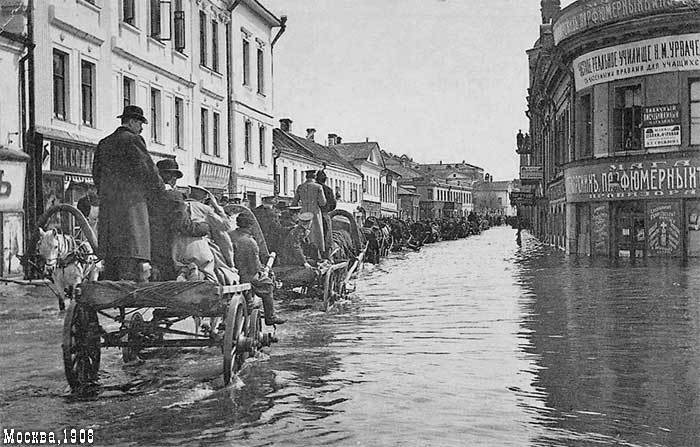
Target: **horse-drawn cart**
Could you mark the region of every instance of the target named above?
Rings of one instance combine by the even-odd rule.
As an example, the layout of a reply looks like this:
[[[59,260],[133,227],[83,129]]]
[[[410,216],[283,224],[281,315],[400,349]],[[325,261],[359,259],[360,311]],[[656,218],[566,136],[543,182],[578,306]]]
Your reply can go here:
[[[274,335],[262,332],[262,315],[258,308],[248,309],[244,295],[250,292],[250,284],[223,286],[204,281],[137,283],[126,281],[100,281],[83,283],[78,289],[65,315],[62,344],[65,373],[68,383],[75,392],[97,383],[102,347],[120,347],[125,361],[133,360],[141,349],[156,347],[220,347],[223,352],[223,372],[224,384],[228,384],[235,373],[239,371],[246,359],[277,340]],[[178,323],[192,317],[197,318],[210,317],[212,322],[210,327],[203,326],[203,330],[187,330],[174,328]],[[146,309],[152,309],[152,318],[145,319]],[[100,317],[109,324],[102,326]]]

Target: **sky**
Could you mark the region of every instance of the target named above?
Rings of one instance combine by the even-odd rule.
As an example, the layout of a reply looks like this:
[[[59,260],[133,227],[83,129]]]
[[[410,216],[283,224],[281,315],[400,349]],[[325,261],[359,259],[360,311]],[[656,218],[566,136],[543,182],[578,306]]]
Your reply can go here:
[[[538,37],[540,18],[540,0],[261,0],[277,16],[288,15],[287,30],[274,47],[274,96],[276,117],[293,119],[292,132],[305,137],[307,128],[316,128],[316,141],[326,141],[328,133],[340,134],[344,142],[377,141],[383,149],[398,155],[405,154],[422,163],[466,162],[482,167],[497,180],[517,178],[519,160],[515,153],[515,135],[519,129],[527,130],[529,124],[525,115],[528,80],[528,61],[525,53]]]

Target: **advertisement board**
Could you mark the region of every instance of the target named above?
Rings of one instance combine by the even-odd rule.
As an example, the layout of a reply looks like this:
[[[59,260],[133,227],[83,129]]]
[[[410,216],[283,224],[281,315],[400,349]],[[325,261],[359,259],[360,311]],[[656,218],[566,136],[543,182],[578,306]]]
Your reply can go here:
[[[700,32],[691,34],[675,35],[643,40],[605,48],[587,53],[575,59],[573,64],[576,91],[599,84],[622,79],[668,72],[700,70]]]
[[[533,180],[537,181],[542,180],[543,176],[543,166],[521,166],[520,171],[520,180]]]
[[[567,202],[607,201],[622,200],[638,200],[668,198],[691,198],[700,197],[700,189],[698,183],[700,176],[700,157],[676,157],[669,158],[656,158],[633,162],[611,163],[603,163],[571,167],[565,170],[566,194]]]
[[[644,129],[644,148],[651,148],[669,146],[676,146],[681,144],[681,125],[672,125],[670,126],[649,127]]]
[[[516,191],[510,193],[510,202],[514,205],[518,206],[521,205],[534,205],[534,192],[522,191]]]
[[[654,15],[666,12],[672,12],[684,8],[697,8],[700,4],[700,0],[580,0],[564,9],[553,23],[553,36],[556,44],[569,37],[586,31],[592,28],[628,19]]]

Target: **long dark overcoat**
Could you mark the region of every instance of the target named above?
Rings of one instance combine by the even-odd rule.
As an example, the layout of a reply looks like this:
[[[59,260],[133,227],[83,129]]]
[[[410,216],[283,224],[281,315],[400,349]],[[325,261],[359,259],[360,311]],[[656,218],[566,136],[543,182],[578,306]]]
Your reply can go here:
[[[300,184],[297,188],[292,205],[295,206],[301,204],[301,213],[310,212],[313,216],[311,230],[309,237],[310,242],[315,245],[318,250],[322,253],[326,250],[324,236],[322,221],[321,207],[326,205],[326,200],[322,186],[312,179],[308,179],[305,183]]]
[[[98,228],[98,254],[105,258],[125,257],[149,261],[151,257],[150,230],[148,204],[158,193],[164,191],[164,186],[153,161],[147,150],[145,141],[141,136],[122,126],[113,133],[100,141],[96,149],[93,162],[92,173],[100,201]]]

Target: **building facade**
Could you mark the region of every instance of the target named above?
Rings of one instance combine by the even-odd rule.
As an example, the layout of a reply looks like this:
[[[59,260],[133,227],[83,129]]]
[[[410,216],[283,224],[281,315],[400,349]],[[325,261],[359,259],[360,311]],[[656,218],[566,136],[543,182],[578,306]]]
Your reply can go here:
[[[695,257],[700,255],[700,191],[697,187],[700,155],[700,0],[631,3],[619,1],[579,0],[560,11],[558,0],[543,0],[540,37],[528,54],[530,62],[530,85],[528,100],[532,149],[522,158],[521,177],[537,195],[537,202],[531,213],[536,235],[572,253],[619,257]],[[588,20],[595,12],[596,20]]]
[[[382,217],[382,176],[385,169],[380,147],[378,142],[369,142],[349,143],[343,143],[335,144],[331,146],[338,154],[353,165],[362,175],[362,209],[363,217]]]
[[[517,215],[517,209],[510,201],[511,194],[515,189],[514,181],[491,181],[487,182],[480,182],[474,185],[473,198],[474,196],[474,210],[478,212],[486,212],[500,215],[510,217]]]
[[[273,104],[274,95],[272,61],[274,44],[284,30],[284,21],[277,17],[256,0],[243,0],[235,3],[237,7],[233,10],[230,31],[231,52],[232,56],[230,100],[232,104],[232,126],[231,131],[232,156],[231,165],[234,171],[232,189],[235,196],[248,199],[251,207],[257,206],[261,197],[274,195],[274,163],[272,150],[273,138],[273,129],[276,125]]]
[[[305,170],[324,170],[327,176],[326,185],[333,190],[337,203],[336,208],[344,210],[350,213],[357,219],[361,218],[360,208],[362,203],[362,174],[350,163],[339,155],[332,147],[323,145],[314,141],[315,130],[309,129],[305,138],[295,135],[291,132],[292,121],[288,119],[282,119],[280,129],[274,129],[274,140],[276,183],[278,187],[277,194],[280,198],[287,200],[293,199],[297,186],[305,181]]]
[[[95,144],[119,126],[118,116],[125,105],[136,105],[142,108],[149,121],[142,134],[155,161],[166,158],[176,158],[184,174],[181,185],[203,185],[219,195],[228,192],[231,164],[228,148],[228,133],[226,29],[231,21],[225,1],[211,0],[185,0],[172,2],[173,11],[166,11],[159,1],[83,1],[72,3],[56,1],[35,2],[35,59],[49,61],[53,64],[36,64],[36,98],[50,98],[50,106],[36,108],[36,144],[41,146],[43,154],[43,201],[45,209],[58,202],[76,203],[91,183],[91,168]]]

